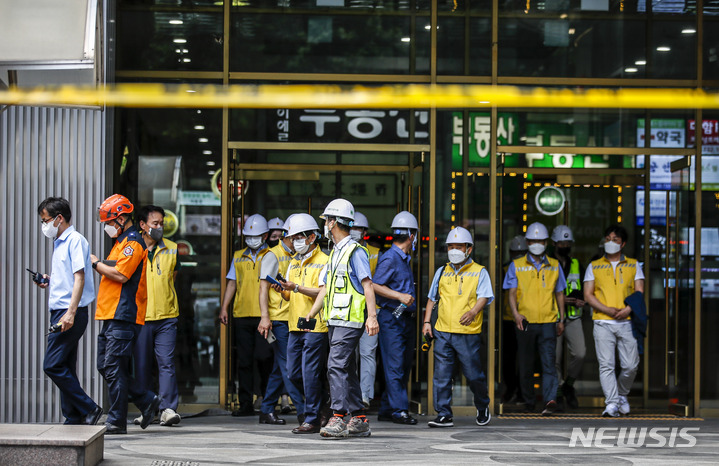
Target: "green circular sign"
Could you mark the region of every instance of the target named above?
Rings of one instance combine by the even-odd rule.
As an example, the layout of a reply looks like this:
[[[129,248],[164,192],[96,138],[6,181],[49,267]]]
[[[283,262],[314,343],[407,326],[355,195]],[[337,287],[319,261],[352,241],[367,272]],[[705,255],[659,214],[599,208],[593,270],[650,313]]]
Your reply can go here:
[[[563,193],[560,189],[553,186],[546,186],[538,191],[535,197],[535,204],[538,210],[543,214],[549,216],[555,215],[561,212],[564,207],[566,199]]]

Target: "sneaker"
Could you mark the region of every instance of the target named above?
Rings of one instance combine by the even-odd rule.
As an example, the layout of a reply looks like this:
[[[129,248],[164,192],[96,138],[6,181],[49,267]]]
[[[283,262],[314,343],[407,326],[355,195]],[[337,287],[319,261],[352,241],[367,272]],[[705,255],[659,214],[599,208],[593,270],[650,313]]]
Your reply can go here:
[[[332,438],[343,438],[348,437],[347,423],[344,419],[344,416],[334,415],[320,431],[320,435],[323,437]]]
[[[574,409],[578,409],[578,400],[576,396],[576,392],[574,386],[569,385],[565,382],[561,389],[564,395],[567,404],[570,408]]]
[[[180,423],[181,419],[180,415],[173,410],[167,407],[162,413],[160,419],[160,426],[171,426]]]
[[[626,396],[620,395],[619,398],[620,401],[618,407],[618,412],[623,415],[628,415],[630,412],[630,406],[628,400]]]
[[[550,400],[545,406],[544,410],[541,412],[542,416],[549,416],[556,412],[558,407],[556,401],[554,400]]]
[[[606,407],[603,413],[602,412],[602,417],[618,417],[619,415],[617,404],[611,403],[606,406]]]
[[[363,415],[358,416],[353,416],[347,425],[347,431],[349,437],[369,437],[371,433],[370,427],[368,419]]]
[[[433,420],[428,422],[428,426],[433,428],[442,427],[452,427],[454,426],[452,417],[446,416],[439,416]]]
[[[476,420],[477,425],[482,426],[486,425],[490,422],[491,418],[491,415],[487,406],[483,409],[477,411],[477,415]]]
[[[141,425],[143,418],[141,414],[139,417],[134,418],[133,423],[135,425]]]

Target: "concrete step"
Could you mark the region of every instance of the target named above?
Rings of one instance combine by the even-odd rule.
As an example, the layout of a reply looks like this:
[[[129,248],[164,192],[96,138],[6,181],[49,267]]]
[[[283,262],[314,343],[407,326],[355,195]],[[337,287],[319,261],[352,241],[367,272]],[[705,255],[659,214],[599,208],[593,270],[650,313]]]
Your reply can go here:
[[[54,464],[94,466],[103,460],[105,426],[26,424],[0,424],[0,465],[47,465]]]

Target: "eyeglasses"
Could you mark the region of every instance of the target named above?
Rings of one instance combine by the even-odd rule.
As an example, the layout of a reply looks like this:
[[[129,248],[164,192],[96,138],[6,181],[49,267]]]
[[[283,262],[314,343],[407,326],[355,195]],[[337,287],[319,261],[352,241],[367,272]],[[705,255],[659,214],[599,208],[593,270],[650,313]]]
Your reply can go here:
[[[56,217],[47,219],[41,219],[41,225],[44,225],[52,221],[53,222],[58,216],[59,218],[59,213]]]

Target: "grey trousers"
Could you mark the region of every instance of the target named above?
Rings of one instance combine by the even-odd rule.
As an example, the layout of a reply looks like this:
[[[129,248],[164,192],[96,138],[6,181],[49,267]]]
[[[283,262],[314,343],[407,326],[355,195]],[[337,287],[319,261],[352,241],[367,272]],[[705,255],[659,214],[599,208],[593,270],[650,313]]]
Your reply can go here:
[[[374,392],[376,373],[376,355],[378,343],[378,335],[371,336],[363,331],[359,343],[360,369],[360,382],[362,399],[370,401],[374,398]]]
[[[361,336],[364,332],[364,328],[352,328],[333,326],[328,326],[329,352],[327,366],[331,402],[330,407],[334,412],[343,414],[357,412],[363,409],[362,396],[357,369],[355,353]]]
[[[582,322],[581,317],[573,320],[566,320],[563,334],[557,337],[556,356],[556,368],[560,385],[564,380],[562,368],[564,342],[566,341],[568,356],[566,375],[574,379],[578,379],[581,374],[583,364],[586,353],[586,348]]]
[[[593,332],[599,369],[600,382],[605,398],[606,405],[612,404],[619,405],[619,395],[626,396],[629,392],[637,372],[640,359],[638,354],[637,343],[632,333],[631,325],[628,321],[620,323],[605,322],[595,319]],[[620,376],[616,376],[615,365],[615,351],[618,351],[621,368]]]

